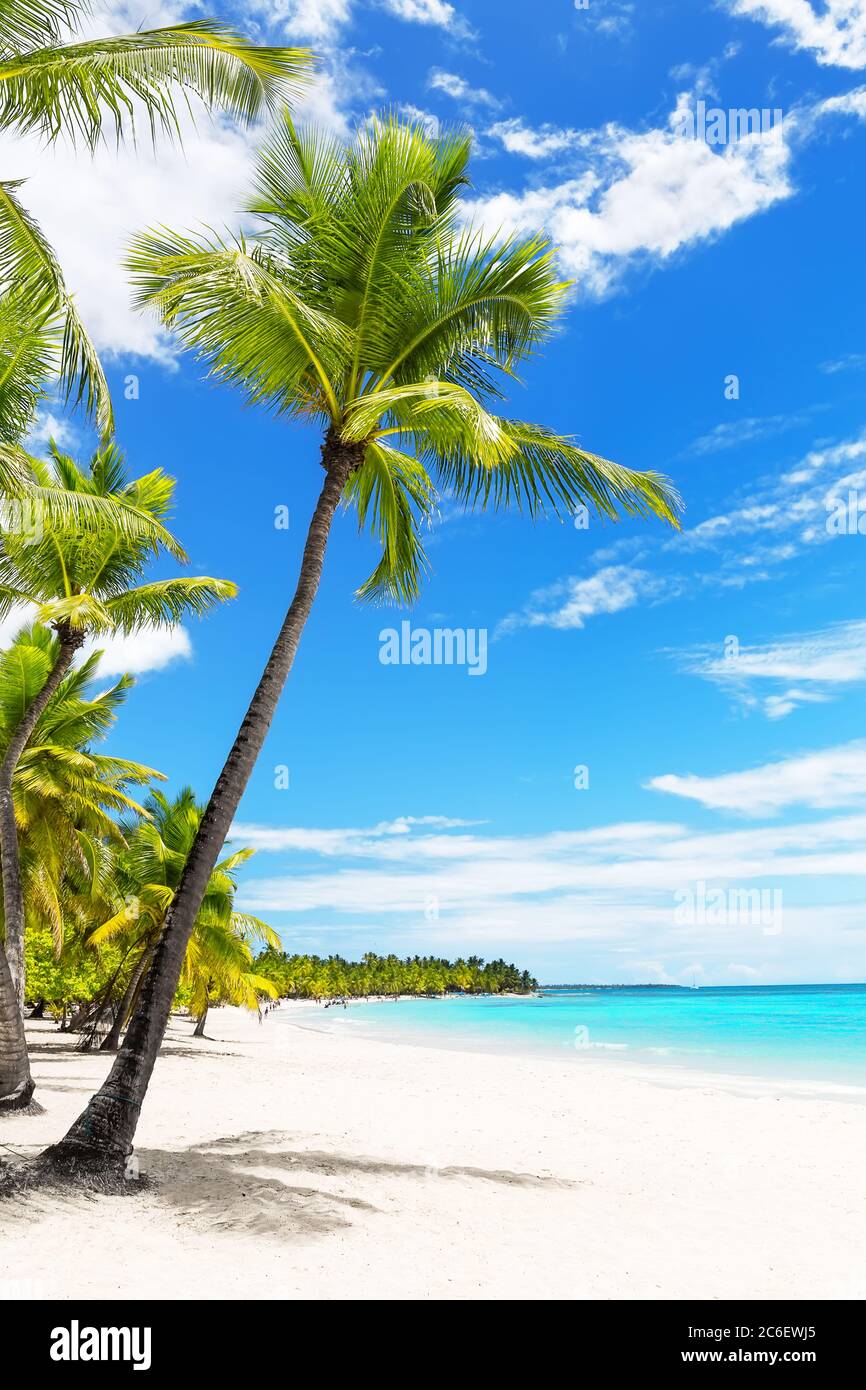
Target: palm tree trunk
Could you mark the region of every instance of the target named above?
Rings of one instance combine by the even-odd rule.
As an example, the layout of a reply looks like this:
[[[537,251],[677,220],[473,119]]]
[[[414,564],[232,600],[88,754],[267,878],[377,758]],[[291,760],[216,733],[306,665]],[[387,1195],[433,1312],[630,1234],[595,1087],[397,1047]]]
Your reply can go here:
[[[101,1043],[100,1050],[116,1052],[119,1048],[122,1031],[131,1012],[146,968],[151,957],[151,950],[146,948],[133,972],[122,999],[111,1028]]]
[[[55,662],[42,688],[30,703],[11,737],[0,767],[0,851],[5,929],[5,952],[17,1005],[23,1016],[25,975],[24,958],[24,923],[25,913],[20,873],[19,849],[12,788],[14,774],[21,756],[42,714],[70,667],[75,655],[85,639],[85,633],[64,623],[58,625],[59,649]]]
[[[193,1037],[199,1038],[204,1037],[204,1030],[208,1012],[209,1006],[206,1002],[204,1009],[197,1022],[193,1035]]]
[[[343,445],[331,428],[321,451],[326,477],[307,534],[297,587],[275,644],[231,750],[204,813],[146,977],[140,1000],[108,1078],[61,1142],[46,1151],[44,1161],[67,1171],[121,1169],[130,1154],[141,1108],[172,1007],[189,939],[208,883],[271,724],[319,585],[330,529],[349,474],[363,462],[364,445]]]
[[[30,1072],[23,1017],[18,1004],[5,953],[0,947],[0,1114],[26,1106],[32,1097],[34,1085]]]

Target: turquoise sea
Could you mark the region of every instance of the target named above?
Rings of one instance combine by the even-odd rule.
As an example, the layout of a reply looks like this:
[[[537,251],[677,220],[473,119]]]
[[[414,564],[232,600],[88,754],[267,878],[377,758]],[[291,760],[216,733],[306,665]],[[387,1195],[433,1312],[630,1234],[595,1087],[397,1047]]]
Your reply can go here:
[[[450,1048],[554,1056],[587,1065],[598,1059],[650,1066],[720,1072],[750,1077],[866,1087],[866,984],[680,989],[550,989],[533,998],[455,997],[341,1005],[305,1011],[303,1024],[329,1031],[356,1030],[374,1038]]]

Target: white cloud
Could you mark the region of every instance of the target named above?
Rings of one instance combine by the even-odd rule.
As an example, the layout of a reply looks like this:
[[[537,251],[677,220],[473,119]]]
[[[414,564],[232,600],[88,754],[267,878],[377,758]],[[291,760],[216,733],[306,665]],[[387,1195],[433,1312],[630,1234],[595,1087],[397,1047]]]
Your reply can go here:
[[[81,651],[84,657],[97,650],[103,654],[99,666],[100,676],[139,675],[164,669],[175,661],[192,659],[193,647],[187,630],[181,624],[143,629],[135,634],[94,637],[87,639]],[[37,610],[35,604],[21,604],[15,606],[0,622],[0,647],[6,648],[24,625],[34,620]]]
[[[584,628],[587,619],[602,613],[614,613],[633,606],[643,598],[658,596],[667,586],[667,582],[633,566],[616,565],[604,567],[586,578],[570,577],[534,594],[524,609],[503,619],[497,631],[501,634],[523,627],[549,627],[562,630]]]
[[[788,175],[791,156],[784,123],[716,149],[702,140],[684,138],[675,128],[677,112],[672,113],[668,127],[638,132],[613,124],[580,136],[588,166],[580,176],[518,194],[507,190],[478,199],[466,213],[491,231],[530,231],[542,224],[559,248],[563,264],[584,291],[598,296],[610,291],[627,264],[642,258],[662,263],[684,247],[715,236],[791,195],[793,189]]]
[[[332,45],[355,17],[357,7],[354,0],[247,0],[247,7],[255,13],[263,14],[271,24],[280,25],[286,35],[295,40],[320,45]],[[466,38],[472,36],[472,30],[464,18],[448,0],[371,0],[380,8],[396,19],[442,29],[454,38]]]
[[[429,112],[410,103],[401,103],[399,110],[402,116],[422,127],[427,134],[434,139],[438,137],[440,130],[440,122],[438,117]]]
[[[703,648],[681,655],[686,671],[713,682],[725,689],[749,708],[761,708],[768,717],[777,719],[787,716],[800,704],[826,701],[845,688],[866,682],[866,620],[836,624],[824,630],[792,636],[767,645],[730,644],[725,651]]]
[[[419,817],[405,816],[364,829],[356,828],[343,828],[328,830],[307,829],[295,827],[269,827],[251,823],[237,822],[231,828],[231,839],[265,852],[308,851],[327,856],[365,854],[369,853],[387,855],[388,851],[376,842],[391,837],[409,836],[416,828],[447,830],[476,826],[482,822],[434,815]],[[458,842],[450,838],[445,842],[452,845]]]
[[[32,428],[25,441],[25,446],[30,452],[38,455],[53,440],[59,449],[69,451],[77,447],[80,441],[78,430],[65,418],[46,408],[39,410]]]
[[[850,353],[841,358],[821,363],[820,368],[823,373],[832,375],[851,370],[857,371],[866,369],[866,354],[860,353]]]
[[[866,870],[866,816],[860,813],[789,826],[778,824],[712,832],[693,831],[669,822],[618,823],[586,831],[560,831],[531,835],[435,831],[384,835],[380,829],[273,831],[272,849],[285,848],[293,857],[285,873],[246,880],[239,895],[243,908],[264,914],[285,913],[291,917],[290,940],[316,933],[325,950],[354,941],[359,949],[400,950],[501,948],[505,942],[520,943],[521,958],[530,960],[549,945],[585,979],[635,978],[649,961],[674,978],[727,977],[729,964],[763,973],[770,952],[772,979],[811,978],[833,955],[857,949],[866,933],[866,910],[857,891],[857,876]],[[723,925],[708,922],[685,925],[677,918],[677,903],[701,884],[747,893],[760,886],[783,895],[782,934],[773,942],[761,922],[744,916]],[[233,830],[235,843],[254,843],[248,826],[238,825]]]
[[[17,604],[0,619],[0,648],[5,648],[9,646],[23,626],[32,620],[36,610],[35,606],[30,604]]]
[[[681,532],[664,544],[667,550],[693,551],[712,548],[722,559],[722,570],[716,569],[717,576],[744,580],[765,578],[769,568],[793,558],[806,546],[828,543],[832,538],[829,521],[842,503],[847,504],[848,495],[866,488],[866,434],[856,438],[809,451],[794,467],[767,480],[749,485],[748,500]],[[768,548],[762,537],[772,533],[776,542]],[[744,544],[743,537],[758,537],[757,543]]]
[[[660,602],[697,594],[704,588],[739,588],[767,580],[809,547],[833,541],[838,521],[844,543],[849,545],[855,513],[854,502],[866,495],[866,435],[809,451],[797,464],[782,473],[748,484],[747,501],[732,500],[730,507],[657,543],[665,554],[688,560],[679,572],[655,573],[643,566],[651,557],[640,537],[630,537],[595,552],[594,559],[601,567],[587,578],[568,577],[534,593],[524,607],[501,620],[497,636],[524,627],[546,626],[563,629],[582,627],[588,617],[627,609],[645,601]],[[831,699],[829,688],[809,684],[809,667],[797,662],[793,667],[795,685],[773,690],[758,702],[726,662],[717,672],[717,653],[701,652],[698,674],[705,674],[704,665],[747,706],[761,706],[768,718],[783,718],[800,704]],[[705,440],[733,442],[735,425],[731,434],[712,432]],[[751,431],[757,422],[745,422]]]
[[[464,19],[447,0],[378,0],[384,9],[399,19],[442,28],[455,37],[470,37],[473,31]]]
[[[133,234],[161,223],[180,230],[206,223],[217,228],[234,220],[247,184],[254,135],[206,118],[194,131],[187,122],[183,150],[162,140],[156,153],[142,141],[140,148],[103,146],[93,156],[58,145],[45,149],[36,138],[0,136],[0,165],[5,179],[26,178],[20,195],[59,255],[69,285],[98,348],[107,355],[139,355],[170,363],[173,350],[154,321],[132,311],[130,287],[121,262]]]
[[[147,629],[130,636],[119,635],[89,639],[83,650],[85,654],[97,650],[103,653],[99,667],[99,674],[105,676],[138,675],[161,670],[176,661],[191,659],[193,653],[192,644],[187,630],[182,625]]]
[[[579,3],[575,0],[575,8],[581,12],[581,20],[593,30],[605,37],[611,37],[623,40],[630,38],[633,32],[633,19],[635,4],[630,0],[605,0],[601,5],[589,3]]]
[[[866,67],[866,0],[826,0],[819,10],[808,0],[728,0],[733,15],[754,19],[782,30],[782,37],[796,49],[811,52],[819,64],[854,69]]]
[[[438,68],[432,68],[428,76],[428,86],[431,90],[440,91],[454,100],[469,106],[478,105],[496,109],[500,104],[499,100],[483,87],[474,86],[461,76]]]
[[[512,118],[495,123],[486,131],[489,136],[500,141],[508,153],[520,154],[531,159],[543,159],[576,145],[582,140],[579,132],[570,129],[566,130],[547,124],[534,128],[528,126],[519,118]]]
[[[352,11],[352,0],[247,0],[247,6],[252,12],[264,15],[271,24],[280,25],[284,33],[294,40],[322,44],[333,42],[343,27],[349,23]]]
[[[749,417],[733,422],[728,422],[717,425],[712,430],[693,441],[684,452],[688,455],[701,456],[743,446],[764,439],[776,436],[803,424],[808,416],[789,413],[770,417]]]
[[[775,815],[784,808],[797,805],[818,809],[836,809],[866,804],[866,741],[855,742],[766,764],[751,770],[708,777],[668,774],[652,778],[647,784],[647,788],[694,800],[711,809],[732,811],[749,816]]]

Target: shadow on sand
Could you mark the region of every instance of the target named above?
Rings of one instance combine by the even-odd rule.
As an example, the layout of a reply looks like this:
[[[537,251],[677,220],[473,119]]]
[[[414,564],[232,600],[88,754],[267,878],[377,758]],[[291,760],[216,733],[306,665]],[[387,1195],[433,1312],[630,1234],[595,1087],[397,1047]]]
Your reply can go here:
[[[201,1231],[237,1233],[292,1241],[325,1235],[352,1225],[352,1212],[381,1213],[393,1209],[394,1179],[426,1182],[455,1181],[492,1183],[508,1187],[559,1189],[580,1187],[576,1182],[526,1173],[461,1166],[442,1167],[298,1147],[299,1136],[281,1131],[254,1131],[195,1144],[185,1149],[137,1149],[135,1162],[146,1181],[124,1183],[125,1195],[153,1207],[167,1209],[186,1226]],[[18,1193],[17,1216],[26,1221],[31,1204],[42,1206],[45,1200],[63,1205],[87,1200],[99,1202],[117,1200],[116,1196],[90,1193],[64,1185],[41,1186]],[[359,1177],[383,1205],[356,1195]],[[32,1162],[37,1153],[17,1155]]]
[[[141,1170],[149,1176],[151,1198],[191,1217],[195,1224],[291,1239],[324,1233],[350,1225],[352,1211],[381,1212],[385,1208],[340,1190],[361,1176],[375,1189],[379,1179],[405,1179],[429,1182],[463,1180],[529,1188],[574,1188],[581,1184],[533,1174],[460,1166],[437,1167],[327,1151],[296,1148],[298,1136],[279,1131],[256,1131],[202,1143],[183,1151],[141,1150],[139,1157]],[[379,1187],[386,1200],[394,1194]]]

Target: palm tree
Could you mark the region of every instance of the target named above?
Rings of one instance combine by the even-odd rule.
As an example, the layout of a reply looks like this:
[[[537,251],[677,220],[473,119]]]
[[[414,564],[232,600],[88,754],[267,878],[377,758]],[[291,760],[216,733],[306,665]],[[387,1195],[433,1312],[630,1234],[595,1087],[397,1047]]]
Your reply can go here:
[[[122,840],[114,815],[142,810],[127,788],[149,784],[159,773],[135,762],[92,752],[91,744],[106,735],[133,682],[128,676],[96,694],[90,692],[100,657],[95,653],[62,678],[38,719],[32,738],[16,766],[12,790],[21,876],[30,927],[51,929],[59,951],[65,928],[76,922],[81,927],[108,900],[106,845]],[[22,708],[29,708],[57,662],[60,639],[43,626],[23,630],[0,659],[0,750],[5,749],[17,728]],[[5,951],[0,948],[0,1111],[26,1105],[33,1093],[21,1011]]]
[[[305,50],[256,46],[220,23],[207,19],[123,36],[69,42],[88,10],[83,0],[4,0],[0,17],[0,130],[35,132],[48,143],[62,136],[94,149],[109,129],[118,141],[135,126],[136,113],[154,139],[158,131],[180,136],[175,93],[201,98],[209,108],[222,109],[247,124],[288,95],[309,69],[312,60]],[[19,181],[0,181],[0,294],[13,296],[13,311],[23,308],[28,351],[53,361],[69,398],[85,405],[106,435],[113,427],[111,400],[99,359],[66,286],[58,260],[18,197]],[[0,458],[14,483],[14,461],[0,448]]]
[[[39,622],[51,624],[59,638],[56,660],[42,687],[22,711],[16,728],[11,731],[0,766],[0,851],[6,936],[5,949],[21,1009],[24,1001],[24,904],[20,879],[12,786],[15,769],[41,714],[87,637],[93,634],[132,633],[151,626],[175,622],[187,614],[203,615],[215,604],[237,594],[233,583],[208,577],[175,578],[136,585],[149,560],[159,553],[159,540],[119,534],[112,525],[83,532],[80,527],[54,527],[40,537],[8,530],[0,538],[0,619],[21,605],[37,603]],[[131,482],[126,477],[122,453],[112,444],[96,451],[86,472],[67,456],[53,450],[52,465],[39,465],[39,482],[65,491],[128,500],[162,527],[174,493],[175,481],[159,469]],[[172,551],[184,559],[182,549],[173,540]]]
[[[306,538],[298,584],[271,654],[205,812],[123,1045],[106,1083],[49,1158],[62,1166],[118,1165],[129,1152],[202,897],[274,715],[320,581],[331,523],[341,501],[357,509],[360,526],[370,528],[382,546],[382,558],[359,592],[363,598],[415,599],[425,566],[419,530],[435,504],[435,483],[466,505],[525,506],[530,513],[570,513],[583,502],[612,519],[621,511],[676,521],[677,496],[664,479],[589,455],[562,434],[491,411],[519,364],[545,341],[562,309],[568,287],[556,278],[552,247],[539,236],[498,240],[459,227],[459,193],[465,183],[470,137],[457,132],[434,139],[417,126],[392,117],[365,125],[350,146],[314,132],[298,133],[287,113],[258,158],[253,214],[258,220],[258,237],[229,242],[160,232],[139,236],[129,257],[141,305],[152,307],[209,366],[212,374],[281,416],[319,422],[324,481]]]
[[[152,792],[145,805],[147,818],[124,830],[126,845],[115,862],[115,889],[121,901],[112,916],[88,936],[93,947],[118,938],[132,939],[133,969],[112,1026],[102,1045],[104,1050],[115,1050],[161,931],[203,815],[191,789],[185,787],[172,802],[158,791]],[[231,853],[214,867],[197,915],[184,960],[181,982],[189,995],[190,1011],[200,1022],[195,1035],[201,1036],[210,1002],[227,1002],[255,1008],[260,994],[277,995],[273,983],[254,972],[251,945],[258,944],[279,948],[279,936],[257,917],[235,911],[236,871],[255,851],[246,848]]]

